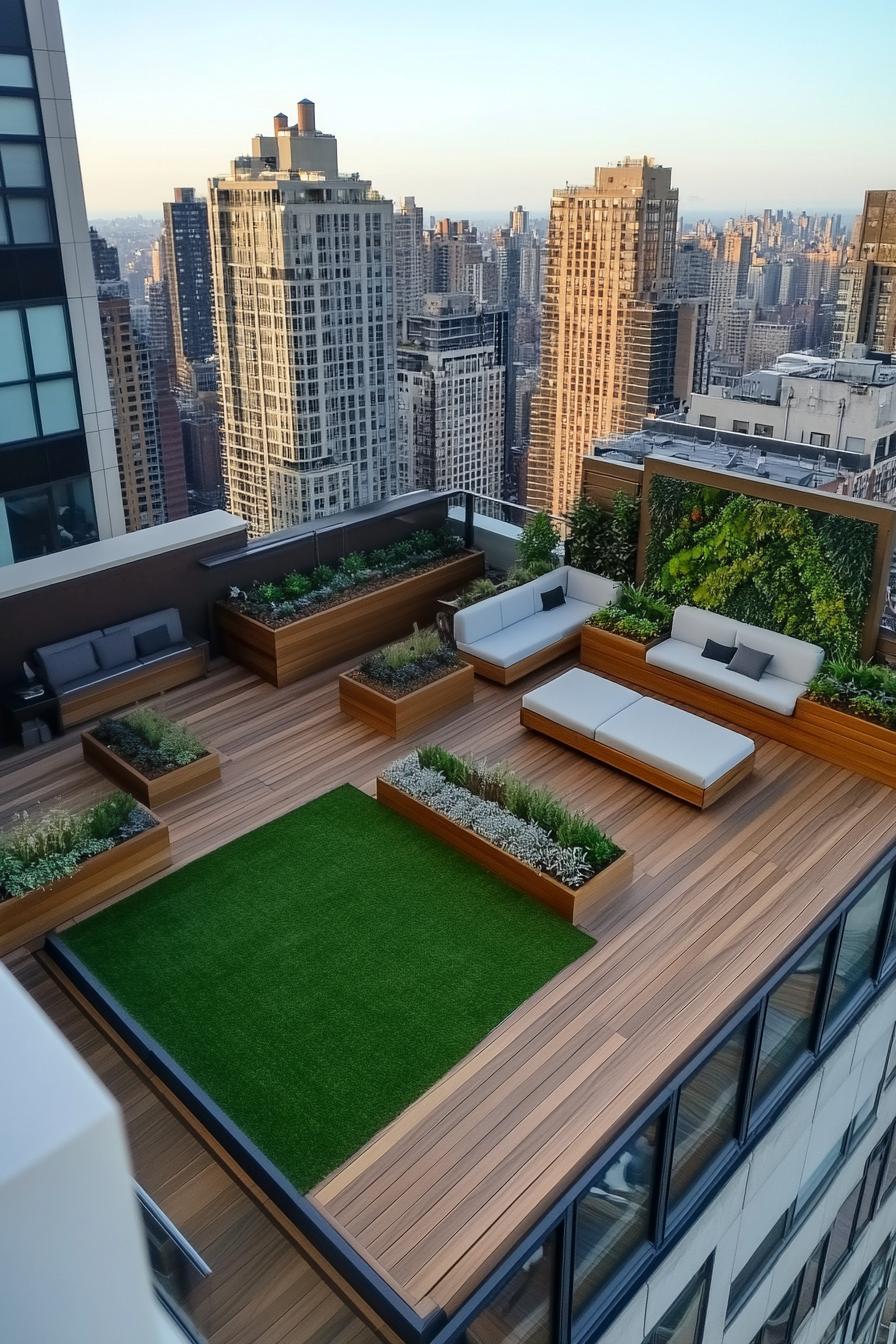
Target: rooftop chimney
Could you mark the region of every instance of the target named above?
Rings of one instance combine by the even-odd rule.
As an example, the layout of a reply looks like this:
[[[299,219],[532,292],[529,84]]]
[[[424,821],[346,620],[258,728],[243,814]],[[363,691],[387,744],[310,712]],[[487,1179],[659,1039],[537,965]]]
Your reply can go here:
[[[315,133],[315,105],[311,100],[303,99],[297,105],[297,130],[299,134],[306,134],[310,135]]]
[[[275,136],[279,131],[284,131],[288,129],[288,118],[286,114],[283,113],[279,113],[274,116],[273,123]]]

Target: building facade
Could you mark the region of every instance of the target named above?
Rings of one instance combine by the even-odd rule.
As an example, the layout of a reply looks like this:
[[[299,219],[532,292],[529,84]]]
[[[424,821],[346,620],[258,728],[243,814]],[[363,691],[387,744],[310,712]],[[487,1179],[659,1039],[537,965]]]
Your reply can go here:
[[[423,209],[417,205],[414,196],[400,198],[395,208],[393,225],[395,258],[394,262],[395,310],[396,322],[400,323],[406,315],[416,313],[423,298],[424,286]]]
[[[174,188],[174,201],[164,203],[165,274],[173,347],[172,352],[177,386],[189,393],[192,385],[192,365],[214,358],[215,350],[212,315],[211,269],[207,207],[204,199],[197,200],[193,187]]]
[[[852,345],[864,345],[868,350],[885,355],[896,355],[896,190],[870,190],[866,192],[863,212],[857,230],[856,259],[841,270],[835,306],[832,351],[836,355],[847,355]]]
[[[0,443],[0,566],[121,533],[124,525],[111,411],[107,388],[88,230],[59,12],[55,0],[35,0],[26,8],[22,0],[8,0],[0,13]]]
[[[582,459],[597,437],[636,428],[642,418],[671,400],[674,368],[674,330],[676,315],[671,299],[678,194],[671,186],[671,171],[644,158],[596,170],[594,185],[554,191],[551,207],[542,326],[540,385],[533,403],[531,441],[527,467],[527,503],[553,513],[566,512],[579,492]]]
[[[99,301],[100,319],[112,405],[126,531],[134,531],[166,522],[164,479],[155,391],[155,366],[150,345],[134,332],[127,293],[105,292],[101,289]],[[125,286],[109,286],[114,291],[126,290]]]
[[[219,360],[223,465],[230,509],[246,519],[254,536],[388,497],[394,490],[396,459],[393,204],[371,191],[369,182],[339,172],[335,137],[316,131],[313,103],[299,103],[297,123],[290,127],[284,114],[276,116],[272,134],[253,137],[251,154],[233,162],[229,176],[209,182],[209,214],[217,348]]]
[[[496,498],[500,495],[503,471],[507,373],[507,311],[485,310],[466,294],[425,295],[419,311],[404,320],[398,351],[398,493],[419,488],[446,490],[462,489]]]

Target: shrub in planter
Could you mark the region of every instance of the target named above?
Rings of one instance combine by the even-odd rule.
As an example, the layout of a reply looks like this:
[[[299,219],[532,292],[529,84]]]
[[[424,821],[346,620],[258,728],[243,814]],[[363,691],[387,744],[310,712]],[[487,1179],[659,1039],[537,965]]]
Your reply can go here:
[[[546,513],[541,512],[532,516],[523,527],[518,544],[519,565],[524,569],[530,570],[539,565],[545,567],[539,572],[544,573],[556,566],[556,550],[560,542],[559,531]]]
[[[0,901],[21,897],[72,874],[83,861],[112,848],[129,838],[153,827],[156,820],[129,795],[115,792],[79,814],[58,805],[35,813],[23,812],[16,815],[12,825],[0,838]]]
[[[466,665],[456,652],[442,640],[437,631],[431,628],[421,630],[415,625],[413,633],[405,639],[395,642],[365,657],[359,665],[358,671],[362,679],[378,687],[395,692],[407,693],[449,671]]]
[[[808,693],[811,699],[827,704],[896,730],[896,671],[885,665],[853,661],[827,660],[809,684]]]
[[[592,614],[588,623],[595,627],[645,643],[667,634],[670,628],[674,611],[669,604],[643,587],[624,585],[616,602]]]
[[[153,778],[199,759],[207,754],[207,750],[200,740],[183,725],[168,719],[151,709],[141,707],[118,719],[103,719],[92,732],[99,741],[148,778]]]
[[[614,496],[612,506],[608,511],[581,494],[567,517],[569,528],[569,560],[572,565],[618,582],[630,581],[634,578],[640,513],[640,500],[619,490]]]

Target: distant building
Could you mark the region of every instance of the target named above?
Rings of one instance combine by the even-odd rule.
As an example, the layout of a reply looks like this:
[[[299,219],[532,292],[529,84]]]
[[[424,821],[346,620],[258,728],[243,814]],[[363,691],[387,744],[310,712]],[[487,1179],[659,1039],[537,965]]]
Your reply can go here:
[[[864,346],[867,350],[892,357],[896,355],[896,190],[866,191],[863,214],[857,228],[856,259],[841,269],[833,323],[832,354],[847,355],[851,346]]]
[[[748,373],[754,370],[769,367],[780,356],[803,347],[805,343],[805,326],[771,321],[754,320],[749,324],[744,361],[744,372]]]
[[[527,234],[529,230],[529,212],[524,209],[522,205],[518,205],[511,210],[509,218],[509,224],[510,230],[513,235],[520,236]]]
[[[174,201],[164,203],[165,271],[173,345],[172,351],[176,382],[179,389],[188,390],[192,383],[191,365],[211,359],[215,353],[212,313],[211,265],[207,206],[203,199],[197,200],[193,187],[174,188]]]
[[[233,162],[228,176],[210,180],[209,217],[219,367],[223,461],[230,510],[245,518],[255,536],[389,497],[395,485],[395,354],[393,206],[371,190],[371,183],[339,172],[336,138],[316,130],[314,104],[303,99],[292,127],[283,113],[275,116],[272,133],[254,136],[250,154]]]
[[[678,297],[683,299],[708,298],[710,293],[712,262],[710,254],[693,239],[683,241],[676,251],[674,262],[674,277],[675,291]]]
[[[414,196],[400,198],[395,208],[393,221],[394,243],[395,316],[398,323],[407,315],[418,311],[424,290],[423,209],[417,205]]]
[[[119,256],[117,247],[107,242],[105,238],[99,235],[96,229],[92,225],[89,229],[89,234],[95,279],[97,284],[116,282],[121,280]]]
[[[133,331],[126,285],[101,288],[99,300],[100,320],[110,390],[126,530],[133,531],[165,522],[166,514],[162,458],[155,395],[155,369],[151,348]]]
[[[507,312],[484,309],[466,293],[425,295],[419,312],[406,317],[398,349],[398,461],[399,491],[418,489],[463,489],[498,498],[502,485],[507,367]]]
[[[748,276],[751,258],[751,237],[745,233],[729,230],[724,233],[720,241],[718,255],[712,262],[710,271],[709,310],[709,322],[714,323],[725,316],[735,305],[737,300],[746,296]]]

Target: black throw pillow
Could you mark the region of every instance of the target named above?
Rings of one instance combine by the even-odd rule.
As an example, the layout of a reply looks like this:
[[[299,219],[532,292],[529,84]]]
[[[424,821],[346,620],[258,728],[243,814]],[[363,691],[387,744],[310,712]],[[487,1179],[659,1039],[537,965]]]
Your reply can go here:
[[[541,598],[544,611],[548,611],[565,604],[565,595],[562,586],[541,592]]]
[[[701,656],[725,664],[729,664],[734,656],[736,651],[736,647],[724,645],[707,637]]]
[[[744,645],[738,645],[735,654],[728,666],[728,670],[747,676],[756,681],[760,679],[771,660],[773,655],[758,651]]]
[[[167,648],[172,642],[168,629],[166,625],[161,625],[137,634],[135,640],[137,655],[142,658],[149,656]]]

